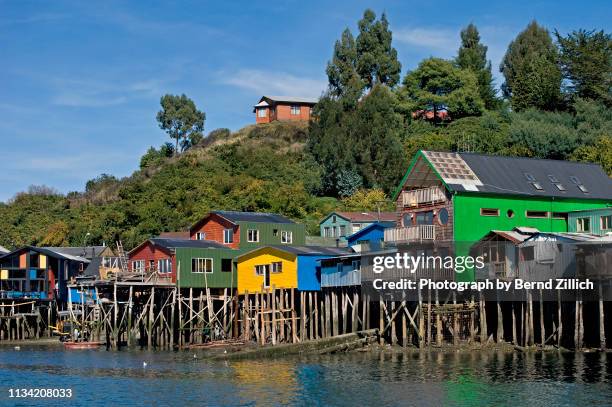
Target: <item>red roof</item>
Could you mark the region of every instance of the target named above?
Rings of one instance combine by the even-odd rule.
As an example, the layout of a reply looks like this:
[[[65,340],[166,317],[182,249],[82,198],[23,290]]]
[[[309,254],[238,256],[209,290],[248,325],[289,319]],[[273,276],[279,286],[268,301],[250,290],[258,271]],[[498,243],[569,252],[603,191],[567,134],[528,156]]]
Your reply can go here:
[[[188,231],[177,231],[173,232],[163,232],[157,237],[162,238],[183,239],[190,239],[190,232]]]

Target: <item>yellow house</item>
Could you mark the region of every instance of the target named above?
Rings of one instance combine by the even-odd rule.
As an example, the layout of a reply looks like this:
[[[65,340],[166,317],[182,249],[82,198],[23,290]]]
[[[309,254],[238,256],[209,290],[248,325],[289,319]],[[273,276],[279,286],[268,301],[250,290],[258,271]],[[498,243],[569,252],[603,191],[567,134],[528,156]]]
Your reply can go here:
[[[320,290],[320,267],[316,261],[322,258],[327,258],[340,255],[347,254],[347,249],[309,246],[264,246],[236,257],[237,269],[237,286],[239,294],[243,294],[247,291],[251,293],[258,293],[273,288],[297,288],[305,291]]]

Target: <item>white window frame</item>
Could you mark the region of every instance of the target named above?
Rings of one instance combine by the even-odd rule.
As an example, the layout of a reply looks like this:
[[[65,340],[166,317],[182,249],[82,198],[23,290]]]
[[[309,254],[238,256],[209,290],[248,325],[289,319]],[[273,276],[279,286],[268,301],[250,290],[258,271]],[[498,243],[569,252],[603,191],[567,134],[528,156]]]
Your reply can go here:
[[[355,233],[361,230],[362,228],[362,224],[360,223],[353,223],[352,226],[352,233]]]
[[[209,274],[213,273],[213,269],[214,263],[212,258],[192,258],[192,263],[191,272],[194,273],[202,274],[204,273]],[[193,262],[195,261],[196,263],[195,265],[196,267],[194,271],[194,266]]]
[[[258,265],[255,265],[255,275],[260,276],[264,276],[264,271],[266,267],[269,268],[270,266],[270,264],[262,264]]]
[[[576,219],[576,228],[577,232],[591,232],[590,217],[581,217]],[[588,228],[585,228],[585,223],[588,224]]]
[[[290,110],[290,114],[296,116],[301,114],[301,106],[299,105],[291,105]]]
[[[259,230],[257,229],[248,229],[247,232],[247,242],[254,243],[260,242],[259,241]],[[254,232],[254,237],[253,239],[252,232]]]
[[[167,258],[163,259],[159,259],[157,262],[157,269],[159,273],[164,274],[168,274],[172,273],[172,262],[170,258]]]
[[[144,273],[145,269],[145,260],[133,260],[132,263],[132,272]]]
[[[223,234],[223,240],[224,244],[232,244],[234,241],[233,237],[234,233],[233,234],[233,229],[229,228],[231,229],[224,229]],[[230,236],[231,234],[231,238],[230,240]]]
[[[270,272],[273,273],[282,273],[283,269],[283,266],[282,261],[278,261],[280,262],[272,262],[270,265]]]
[[[328,226],[324,226],[323,231],[323,237],[332,237],[330,231],[330,227]]]
[[[206,238],[206,233],[204,232],[197,232],[196,235],[196,240],[205,240]]]
[[[286,244],[291,244],[293,243],[292,236],[292,231],[283,231],[285,230],[281,231],[281,243]]]

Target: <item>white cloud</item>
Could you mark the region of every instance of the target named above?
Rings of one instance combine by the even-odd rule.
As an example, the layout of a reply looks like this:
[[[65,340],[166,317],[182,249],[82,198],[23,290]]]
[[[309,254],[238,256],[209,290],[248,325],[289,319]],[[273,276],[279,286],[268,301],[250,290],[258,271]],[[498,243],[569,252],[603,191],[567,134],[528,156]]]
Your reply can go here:
[[[407,44],[416,47],[429,49],[447,54],[455,53],[459,45],[459,30],[440,29],[430,28],[411,28],[409,29],[397,29],[393,31],[393,36],[394,40],[400,43]]]
[[[224,72],[220,73],[221,78],[220,82],[248,90],[254,91],[261,95],[274,95],[312,97],[319,97],[325,89],[327,85],[326,80],[322,79],[309,78],[298,76],[284,72],[274,72],[250,69],[243,69],[232,73]]]

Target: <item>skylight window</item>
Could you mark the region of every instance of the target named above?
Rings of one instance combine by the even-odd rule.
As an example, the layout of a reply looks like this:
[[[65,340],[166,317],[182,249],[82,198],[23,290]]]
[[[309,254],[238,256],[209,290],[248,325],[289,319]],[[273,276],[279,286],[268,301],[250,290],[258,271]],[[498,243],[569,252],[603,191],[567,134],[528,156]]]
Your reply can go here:
[[[535,183],[536,181],[536,179],[532,174],[528,173],[524,173],[525,178],[530,182]]]
[[[548,175],[549,180],[553,183],[557,184],[561,182],[553,175]]]
[[[544,189],[540,183],[538,182],[531,182],[531,185],[537,190],[544,190]]]
[[[580,190],[584,193],[589,193],[588,189],[583,185],[577,185]]]
[[[562,184],[558,183],[554,183],[554,184],[558,190],[562,191],[566,191],[566,189]]]
[[[579,179],[578,177],[574,176],[570,176],[569,178],[571,182],[577,185],[581,185],[582,183]]]

